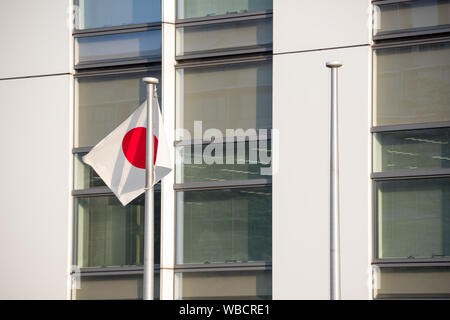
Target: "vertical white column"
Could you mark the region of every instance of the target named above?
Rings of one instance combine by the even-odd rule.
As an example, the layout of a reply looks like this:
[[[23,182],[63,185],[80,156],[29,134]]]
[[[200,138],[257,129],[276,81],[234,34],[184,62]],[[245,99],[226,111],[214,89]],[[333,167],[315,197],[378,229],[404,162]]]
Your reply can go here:
[[[162,90],[162,114],[167,135],[171,160],[175,163],[174,143],[175,121],[175,16],[175,4],[176,0],[162,0]],[[160,284],[160,300],[170,300],[174,299],[174,282],[175,248],[175,193],[173,189],[174,177],[174,170],[172,170],[162,183],[161,188],[161,231]]]

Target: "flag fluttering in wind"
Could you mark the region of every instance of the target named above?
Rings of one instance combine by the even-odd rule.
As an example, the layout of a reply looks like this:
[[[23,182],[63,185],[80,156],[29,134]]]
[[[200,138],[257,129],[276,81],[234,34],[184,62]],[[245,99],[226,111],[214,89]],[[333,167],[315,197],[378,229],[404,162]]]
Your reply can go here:
[[[124,206],[141,194],[145,191],[146,175],[146,150],[147,110],[146,101],[140,105],[138,109],[113,131],[96,145],[88,154],[83,157],[83,161],[91,166],[103,180],[107,186],[111,189]],[[153,186],[171,171],[171,164],[167,140],[165,134],[157,96],[153,96],[153,117],[154,163]]]

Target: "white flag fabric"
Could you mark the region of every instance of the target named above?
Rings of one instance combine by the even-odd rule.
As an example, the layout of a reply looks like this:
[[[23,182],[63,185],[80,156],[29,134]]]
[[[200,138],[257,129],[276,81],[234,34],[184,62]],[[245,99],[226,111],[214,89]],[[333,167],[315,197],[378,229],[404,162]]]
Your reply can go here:
[[[92,167],[114,193],[124,206],[141,194],[145,191],[146,169],[146,134],[147,126],[146,119],[147,113],[146,100],[137,110],[113,131],[96,145],[88,154],[83,157],[83,161]],[[171,171],[171,164],[167,140],[165,134],[158,101],[154,96],[153,105],[153,124],[154,152],[154,175],[153,186]]]

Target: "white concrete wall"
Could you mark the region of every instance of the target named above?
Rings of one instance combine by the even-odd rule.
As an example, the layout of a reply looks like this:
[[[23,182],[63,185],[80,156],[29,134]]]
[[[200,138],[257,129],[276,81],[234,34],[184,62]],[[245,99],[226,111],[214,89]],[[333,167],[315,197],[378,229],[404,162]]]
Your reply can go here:
[[[72,1],[68,0],[42,0],[38,1],[20,0],[9,1],[4,0],[0,1],[0,35],[2,50],[0,50],[0,79],[36,75],[44,75],[70,72],[71,66],[69,53],[70,49],[71,34],[70,25],[70,5]]]
[[[315,3],[310,1],[274,1],[273,119],[273,127],[279,130],[279,171],[273,176],[273,299],[330,299],[329,256],[329,172],[330,70],[324,66],[326,61],[339,60],[345,64],[339,70],[339,118],[341,219],[342,299],[370,299],[368,283],[370,260],[371,218],[370,205],[370,61],[369,33],[366,25],[369,1],[339,1],[340,6],[335,5],[338,1],[326,0]]]
[[[0,2],[0,31],[2,42],[0,53],[0,142],[2,149],[0,165],[0,299],[69,299],[69,276],[71,248],[71,192],[72,102],[71,89],[72,85],[71,66],[71,31],[68,25],[71,0],[48,0],[38,1],[17,0]]]

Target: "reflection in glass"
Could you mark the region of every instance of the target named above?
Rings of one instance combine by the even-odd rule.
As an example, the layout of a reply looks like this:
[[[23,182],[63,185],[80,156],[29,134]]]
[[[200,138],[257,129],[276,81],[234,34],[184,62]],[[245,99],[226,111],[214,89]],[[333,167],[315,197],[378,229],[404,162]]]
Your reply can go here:
[[[377,258],[433,258],[450,257],[450,178],[440,178],[438,179],[398,180],[384,181],[376,181],[376,193],[377,231],[378,244]]]
[[[391,268],[383,267],[379,269],[377,280],[377,285],[374,289],[374,298],[450,298],[450,267],[416,267]]]
[[[409,31],[420,28],[429,29],[444,26],[448,26],[450,23],[450,0],[416,0],[397,3],[374,5],[375,20],[374,27],[374,31],[375,35],[392,32]]]
[[[244,135],[244,133],[228,133],[225,129],[268,129],[272,127],[272,61],[261,62],[232,64],[208,67],[177,69],[177,112],[176,116],[178,129],[186,129],[191,137],[178,136],[178,139],[202,138],[202,131],[212,128],[220,130],[222,134],[227,136]],[[194,130],[194,121],[202,121],[200,130]]]
[[[92,168],[92,167],[83,163],[82,157],[87,153],[82,153],[74,155],[74,188],[75,190],[95,188],[98,187],[106,187],[106,186],[102,179],[98,175]]]
[[[143,264],[144,234],[144,221],[145,217],[144,200],[143,194],[126,206],[122,205],[115,196],[75,197],[76,219],[77,228],[76,233],[76,260],[77,266],[82,268],[89,267],[132,266]],[[160,193],[155,191],[155,263],[159,264],[160,248],[159,244],[160,234]]]
[[[143,274],[138,274],[136,275],[121,275],[81,276],[79,283],[79,288],[72,286],[72,300],[125,300],[133,300],[142,299],[143,295]],[[154,295],[155,299],[159,299],[160,291],[160,279],[159,272],[155,272],[154,277]],[[73,274],[73,284],[76,284],[76,278]]]
[[[450,121],[450,42],[375,50],[374,63],[374,83],[375,87],[374,98],[374,121],[376,126],[446,121]]]
[[[156,22],[161,21],[161,0],[76,0],[76,29],[85,29],[107,27]]]
[[[220,143],[212,144],[180,146],[176,148],[176,183],[183,183],[207,181],[225,181],[232,180],[265,179],[270,178],[271,171],[270,167],[271,153],[271,140],[261,140],[259,141],[250,141],[235,143]]]
[[[213,17],[217,15],[234,14],[239,14],[259,11],[272,10],[272,0],[226,0],[228,1],[220,0],[177,0],[177,7],[178,11],[177,16],[178,19],[184,19],[202,17]]]
[[[161,60],[161,29],[142,32],[123,33],[108,35],[81,37],[75,38],[75,64],[78,65],[88,63],[113,62],[131,60],[139,58],[150,60]]]
[[[161,78],[161,71],[152,71],[146,73],[106,76],[82,78],[76,78],[75,85],[75,124],[74,147],[89,147],[95,145],[133,113],[146,98],[146,88],[141,78],[148,76]],[[160,84],[157,85],[158,92],[160,92]]]
[[[237,49],[267,48],[271,48],[272,40],[272,19],[266,19],[264,20],[254,20],[239,22],[214,24],[188,27],[180,27],[176,29],[176,39],[177,43],[176,50],[176,54],[180,56],[198,53],[207,53],[222,52],[228,49]]]
[[[412,170],[438,169],[443,168],[450,168],[450,128],[443,129],[434,129],[405,131],[378,133],[374,134],[374,172],[382,172]]]
[[[242,271],[210,272],[189,272],[175,274],[175,299],[195,300],[198,299],[272,299],[272,275],[271,271]]]
[[[271,187],[264,187],[260,188],[228,189],[201,191],[186,191],[177,193],[177,264],[200,263],[216,263],[262,261],[271,261],[272,253],[272,194]]]

